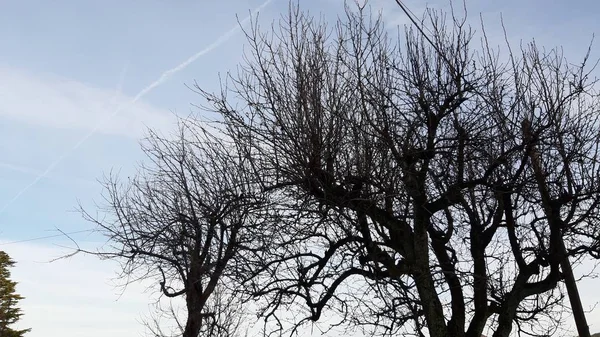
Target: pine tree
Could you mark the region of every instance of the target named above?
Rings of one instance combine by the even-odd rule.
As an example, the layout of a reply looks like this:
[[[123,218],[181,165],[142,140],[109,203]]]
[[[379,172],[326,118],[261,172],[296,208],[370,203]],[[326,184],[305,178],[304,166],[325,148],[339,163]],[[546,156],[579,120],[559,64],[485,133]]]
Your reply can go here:
[[[17,283],[10,279],[11,274],[9,268],[14,266],[15,262],[4,251],[0,251],[0,337],[21,337],[32,329],[16,330],[12,329],[10,326],[18,321],[22,315],[22,310],[18,307],[18,303],[23,297],[15,292]]]

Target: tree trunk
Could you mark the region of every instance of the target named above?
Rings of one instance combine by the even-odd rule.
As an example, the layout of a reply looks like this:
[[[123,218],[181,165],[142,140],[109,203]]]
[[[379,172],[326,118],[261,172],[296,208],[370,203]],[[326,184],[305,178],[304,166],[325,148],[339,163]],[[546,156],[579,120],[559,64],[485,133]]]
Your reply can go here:
[[[566,251],[563,240],[561,238],[559,247],[562,257],[560,262],[565,281],[565,283],[571,306],[579,337],[590,337],[589,327],[587,322],[574,276]]]

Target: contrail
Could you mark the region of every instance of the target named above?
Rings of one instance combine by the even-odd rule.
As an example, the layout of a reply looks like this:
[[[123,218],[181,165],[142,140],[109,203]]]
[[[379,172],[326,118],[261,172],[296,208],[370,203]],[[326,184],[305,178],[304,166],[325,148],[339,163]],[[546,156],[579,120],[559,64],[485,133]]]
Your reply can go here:
[[[126,106],[131,105],[135,103],[153,89],[159,86],[174,74],[182,70],[202,56],[212,51],[231,38],[239,30],[241,26],[245,24],[259,11],[268,5],[273,0],[267,0],[256,8],[245,18],[228,31],[223,34],[207,47],[195,54],[177,66],[162,73],[162,75],[155,81],[140,91]],[[78,141],[74,146],[63,153],[53,162],[38,176],[30,183],[21,190],[0,209],[0,214],[4,213],[4,211],[24,194],[29,189],[36,184],[57,166],[63,160],[83,144],[100,129],[100,127],[109,121],[123,109],[124,105],[119,105],[106,119]]]
[[[78,148],[104,125],[104,124],[120,111],[121,106],[117,106],[114,112],[102,123],[97,124],[90,132],[83,137],[71,148],[65,151],[44,170],[41,174],[37,175],[35,179],[21,190],[0,209],[0,214],[4,213],[4,211],[24,194],[29,189],[36,184],[42,179],[46,177],[59,163]],[[118,84],[115,93],[110,101],[114,102],[120,94],[128,67],[129,62],[127,62],[121,72]]]

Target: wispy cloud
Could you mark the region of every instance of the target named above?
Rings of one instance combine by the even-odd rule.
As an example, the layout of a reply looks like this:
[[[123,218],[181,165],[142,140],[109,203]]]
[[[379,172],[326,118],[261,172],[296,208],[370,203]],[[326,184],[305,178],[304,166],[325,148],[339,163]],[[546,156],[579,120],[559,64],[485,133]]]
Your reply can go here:
[[[145,291],[147,286],[133,283],[122,296],[117,288],[111,285],[117,265],[107,261],[101,261],[90,255],[77,255],[71,258],[48,263],[51,258],[62,256],[70,252],[70,250],[41,244],[23,243],[4,245],[0,239],[0,248],[8,253],[18,263],[12,271],[12,279],[18,282],[17,291],[26,298],[19,304],[25,313],[18,327],[34,329],[27,336],[55,336],[76,337],[80,336],[97,337],[110,335],[121,336],[138,336],[143,329],[140,321],[144,312],[148,312],[148,305],[151,299]]]
[[[123,294],[115,285],[114,277],[119,265],[113,262],[100,260],[95,257],[87,255],[76,255],[71,258],[48,263],[53,258],[66,255],[71,250],[45,244],[32,242],[3,245],[4,241],[0,239],[0,249],[6,251],[17,263],[12,272],[12,279],[18,282],[17,291],[26,298],[21,303],[24,314],[18,327],[33,329],[29,337],[53,336],[76,337],[101,337],[109,335],[122,336],[140,336],[144,328],[141,320],[152,316],[151,304],[155,299],[156,293],[149,292],[151,284],[132,283]],[[585,279],[579,285],[581,292],[586,294],[583,305],[590,310],[600,300],[594,279]],[[600,310],[593,310],[586,315],[593,331],[597,331],[600,323]],[[579,273],[587,272],[593,268],[593,262],[588,261],[579,269]],[[300,332],[310,337],[310,326]],[[98,243],[81,243],[90,249]],[[567,320],[567,325],[571,326],[571,322]],[[319,335],[316,331],[313,336]]]
[[[162,110],[140,101],[131,104],[132,98],[124,95],[120,92],[126,67],[122,73],[117,90],[96,88],[86,84],[52,75],[34,75],[24,71],[12,68],[0,67],[0,117],[26,123],[55,129],[93,131],[109,135],[118,135],[138,138],[144,134],[147,125],[152,127],[173,124],[174,120],[173,114],[166,110]],[[123,113],[107,121],[108,114],[120,106]]]
[[[0,215],[13,203],[17,200],[33,186],[38,183],[41,179],[54,169],[59,163],[76,150],[92,136],[101,129],[101,127],[123,110],[136,103],[149,92],[163,83],[174,74],[184,69],[189,65],[202,56],[212,51],[227,41],[237,32],[241,29],[240,26],[249,22],[252,17],[271,2],[273,0],[267,0],[254,10],[238,24],[225,33],[220,36],[210,45],[192,56],[177,66],[164,72],[158,79],[140,91],[127,105],[118,105],[109,116],[78,141],[75,145],[63,153],[45,169],[43,173],[38,176],[30,183],[23,188],[0,209]]]

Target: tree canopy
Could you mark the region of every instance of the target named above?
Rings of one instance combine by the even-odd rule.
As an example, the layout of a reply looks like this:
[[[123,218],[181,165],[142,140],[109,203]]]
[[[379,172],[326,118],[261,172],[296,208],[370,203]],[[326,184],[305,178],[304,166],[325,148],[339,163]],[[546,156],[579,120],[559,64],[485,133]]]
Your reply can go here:
[[[18,307],[19,301],[24,298],[16,292],[16,282],[11,280],[11,274],[9,268],[13,267],[15,263],[5,251],[0,251],[0,336],[5,337],[17,337],[24,336],[30,329],[15,330],[11,326],[19,321],[19,320],[23,314],[21,308]]]
[[[109,210],[115,222],[97,222],[116,245],[112,257],[126,260],[126,272],[139,267],[157,278],[164,296],[184,295],[189,303],[195,291],[204,303],[209,297],[213,278],[246,302],[258,306],[258,316],[274,325],[273,333],[292,332],[305,322],[321,322],[377,334],[443,337],[478,337],[492,330],[494,337],[506,337],[515,331],[533,336],[552,335],[563,322],[559,313],[564,310],[565,286],[571,285],[569,258],[600,257],[600,114],[600,100],[586,55],[581,63],[568,62],[558,49],[544,50],[532,42],[518,48],[492,49],[484,33],[479,43],[463,18],[429,10],[421,23],[427,30],[407,28],[404,34],[392,36],[379,17],[371,15],[365,7],[349,8],[335,25],[327,25],[292,5],[289,14],[269,33],[255,25],[245,31],[249,47],[245,63],[223,83],[222,92],[214,93],[195,87],[207,103],[202,108],[219,114],[220,119],[212,124],[197,120],[192,133],[211,140],[181,137],[167,146],[154,146],[149,153],[154,167],[145,178],[127,185],[109,184]],[[168,284],[174,279],[180,290]]]

